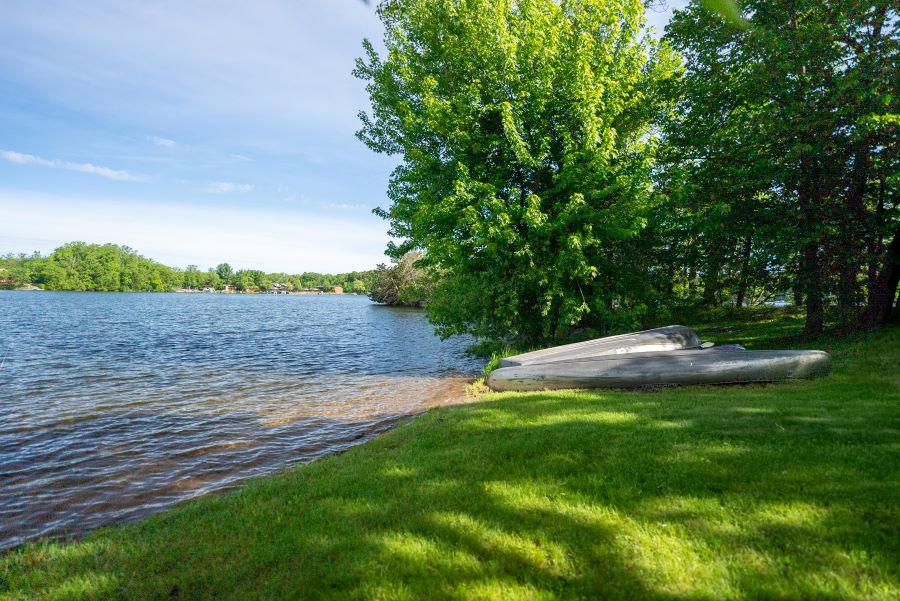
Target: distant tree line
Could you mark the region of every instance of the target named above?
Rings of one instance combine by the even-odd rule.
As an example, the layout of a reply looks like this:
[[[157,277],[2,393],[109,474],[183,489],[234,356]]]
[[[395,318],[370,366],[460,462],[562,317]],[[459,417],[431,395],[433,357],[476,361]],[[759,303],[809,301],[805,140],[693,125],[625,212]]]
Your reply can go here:
[[[276,287],[287,290],[322,287],[329,289],[339,286],[347,293],[368,293],[375,279],[377,270],[357,271],[340,274],[326,274],[307,272],[301,274],[271,273],[251,269],[235,270],[226,262],[204,271],[191,264],[185,269],[173,268],[144,257],[130,247],[111,244],[89,244],[82,242],[73,242],[61,246],[45,257],[41,253],[0,255],[0,287],[15,288],[32,285],[48,290],[77,291],[143,291],[164,292],[185,288],[222,290],[229,285],[240,291],[251,290],[265,291]]]
[[[643,0],[549,0],[473,1],[387,0],[377,8],[385,30],[383,56],[368,42],[354,73],[366,83],[372,106],[358,135],[374,151],[400,157],[388,187],[389,206],[375,211],[390,223],[389,255],[398,260],[411,250],[424,253],[415,265],[433,275],[428,314],[441,335],[468,333],[488,338],[512,336],[534,341],[562,338],[584,328],[604,331],[642,326],[704,306],[757,304],[782,295],[805,309],[807,334],[816,336],[829,322],[845,328],[872,327],[898,317],[900,271],[900,4],[886,0],[746,0],[736,3],[695,0],[675,14],[661,41],[645,34]],[[729,21],[708,6],[733,8]]]

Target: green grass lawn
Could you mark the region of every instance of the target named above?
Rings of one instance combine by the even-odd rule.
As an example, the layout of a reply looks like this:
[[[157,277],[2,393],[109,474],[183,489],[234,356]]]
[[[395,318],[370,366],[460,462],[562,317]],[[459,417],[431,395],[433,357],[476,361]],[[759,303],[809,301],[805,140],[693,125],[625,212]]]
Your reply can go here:
[[[834,374],[825,380],[767,386],[668,389],[658,392],[573,392],[488,395],[476,404],[436,410],[344,454],[251,483],[234,493],[210,496],[133,525],[101,530],[74,544],[32,544],[0,558],[0,599],[253,599],[257,598],[428,599],[900,599],[900,327],[848,342],[824,340],[819,346],[834,353]],[[794,339],[801,325],[798,318],[774,312],[757,314],[751,324],[704,324],[704,338],[762,348]]]

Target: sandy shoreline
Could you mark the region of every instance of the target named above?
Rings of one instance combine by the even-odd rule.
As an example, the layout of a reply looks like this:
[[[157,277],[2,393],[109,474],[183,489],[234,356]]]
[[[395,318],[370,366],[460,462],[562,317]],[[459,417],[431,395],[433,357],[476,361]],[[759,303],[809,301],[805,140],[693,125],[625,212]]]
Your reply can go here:
[[[477,397],[467,394],[467,387],[476,376],[455,375],[441,378],[423,378],[421,383],[422,393],[418,399],[401,402],[401,411],[393,414],[369,414],[370,420],[340,441],[323,441],[319,448],[308,447],[306,456],[287,461],[279,465],[259,466],[261,472],[243,477],[237,476],[226,484],[210,482],[201,477],[188,477],[145,497],[135,506],[136,498],[126,502],[118,497],[93,505],[98,512],[118,512],[121,517],[103,520],[74,527],[70,524],[54,526],[55,517],[36,505],[30,510],[43,526],[38,533],[30,532],[0,531],[0,540],[5,539],[6,544],[0,545],[0,555],[35,540],[62,541],[80,540],[99,528],[134,523],[204,497],[233,492],[253,481],[276,476],[287,470],[293,470],[328,457],[340,454],[368,442],[413,420],[434,408],[464,405],[477,401]],[[170,503],[160,503],[168,488],[178,489],[184,496]],[[81,502],[87,500],[76,496],[72,501]],[[282,425],[273,422],[265,425],[275,427]],[[292,423],[295,419],[284,419],[284,423]],[[244,446],[253,446],[252,442]]]

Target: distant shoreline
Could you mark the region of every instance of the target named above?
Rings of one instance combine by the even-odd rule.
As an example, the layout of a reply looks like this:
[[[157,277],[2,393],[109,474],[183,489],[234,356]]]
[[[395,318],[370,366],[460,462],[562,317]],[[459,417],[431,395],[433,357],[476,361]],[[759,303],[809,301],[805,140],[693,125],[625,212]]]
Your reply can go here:
[[[378,269],[332,274],[307,271],[302,273],[266,272],[256,269],[234,269],[226,261],[204,271],[193,265],[182,268],[168,266],[143,256],[130,247],[111,244],[91,244],[83,242],[70,242],[54,250],[51,254],[44,256],[37,252],[0,255],[0,289],[11,289],[71,291],[146,291],[160,292],[201,291],[288,293],[304,292],[313,294],[335,292],[369,293],[376,280]]]
[[[166,291],[128,291],[106,290],[70,290],[46,289],[35,286],[34,287],[0,288],[0,292],[55,292],[78,293],[105,293],[128,294],[142,293],[153,294],[189,294],[212,295],[246,295],[295,296],[368,296],[364,293],[344,292],[326,292],[304,291],[279,292],[267,291],[224,291],[218,290],[214,291],[192,290],[175,289]]]

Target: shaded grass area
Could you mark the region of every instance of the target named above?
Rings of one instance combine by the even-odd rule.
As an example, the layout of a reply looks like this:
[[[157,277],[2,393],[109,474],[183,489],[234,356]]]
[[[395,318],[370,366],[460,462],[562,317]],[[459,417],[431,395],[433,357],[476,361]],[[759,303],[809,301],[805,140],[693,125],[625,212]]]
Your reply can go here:
[[[859,342],[864,339],[864,333],[860,332],[855,335],[844,333],[838,334],[834,324],[821,336],[815,340],[805,339],[803,333],[805,315],[797,308],[752,307],[743,309],[729,308],[712,309],[699,312],[691,322],[691,325],[704,341],[708,340],[720,344],[735,343],[744,345],[749,349],[816,348],[828,350],[831,345],[835,345],[839,348],[847,348],[848,343]]]
[[[575,343],[601,337],[627,333],[638,330],[677,324],[689,326],[699,334],[704,341],[712,341],[720,344],[739,343],[753,349],[800,348],[820,348],[822,343],[856,341],[861,340],[863,332],[848,332],[837,323],[828,322],[825,333],[815,340],[806,339],[803,333],[805,315],[801,309],[796,307],[783,308],[759,306],[741,308],[727,307],[700,308],[681,311],[661,322],[630,329],[615,328],[604,332],[587,329],[560,340],[556,344]],[[515,340],[485,340],[471,346],[466,351],[472,355],[489,359],[485,375],[498,366],[500,358],[543,349],[546,345],[533,345],[523,344]]]
[[[900,599],[900,327],[850,341],[831,341],[824,346],[834,354],[834,374],[825,380],[769,386],[670,389],[654,393],[616,392],[510,393],[486,396],[479,404],[435,410],[345,454],[252,482],[234,493],[203,498],[134,525],[100,530],[77,544],[32,544],[0,558],[0,599],[258,599],[303,598],[365,599],[468,598],[499,599]],[[775,313],[743,325],[716,322],[699,327],[705,338],[763,348],[793,336],[799,319]]]

